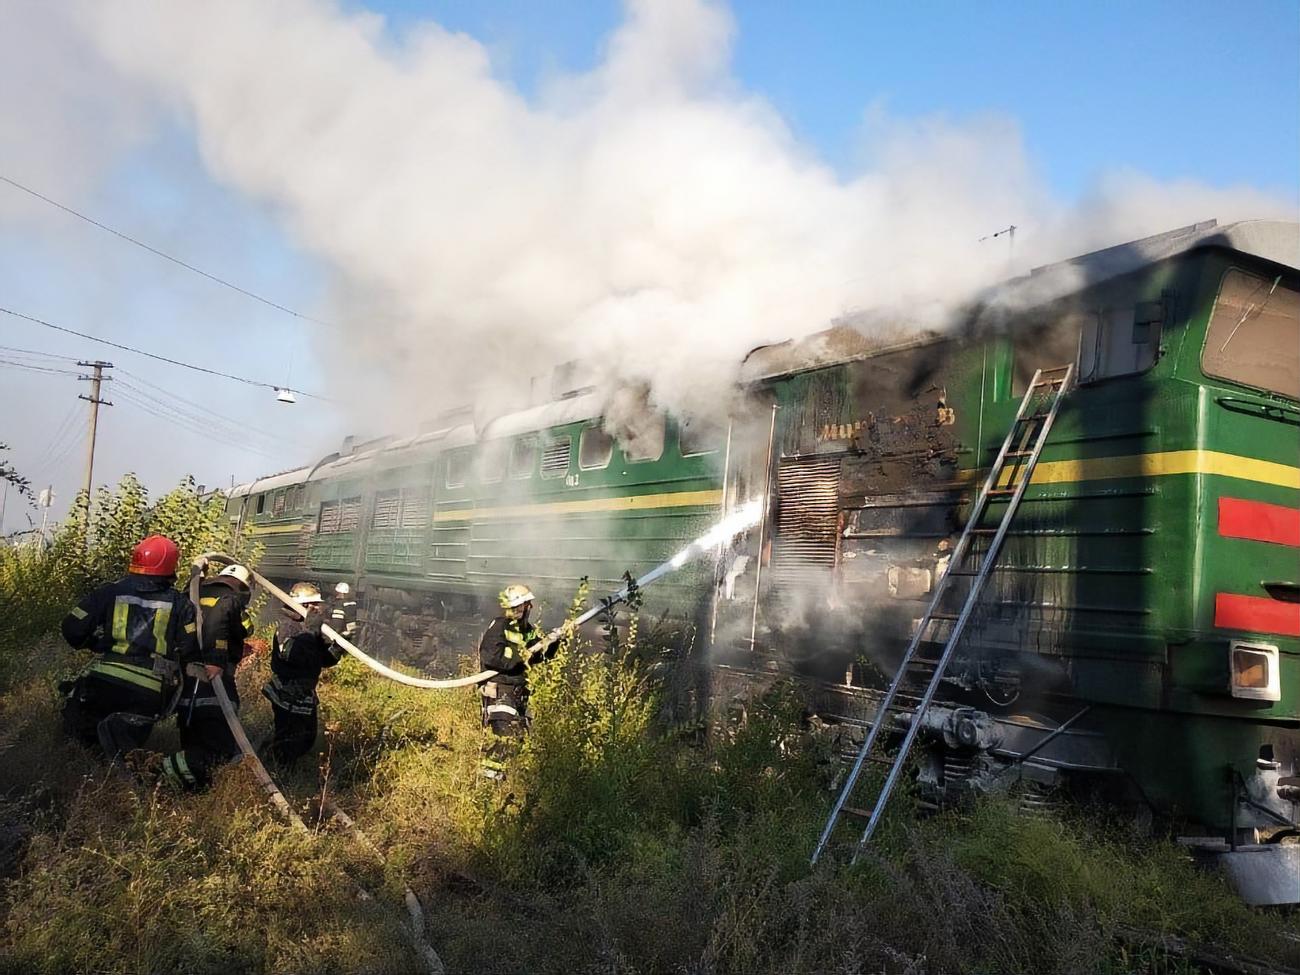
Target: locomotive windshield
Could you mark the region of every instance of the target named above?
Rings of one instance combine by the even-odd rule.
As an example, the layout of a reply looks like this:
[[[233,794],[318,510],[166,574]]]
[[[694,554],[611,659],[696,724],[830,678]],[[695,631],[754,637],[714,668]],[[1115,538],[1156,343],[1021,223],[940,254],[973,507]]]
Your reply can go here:
[[[1264,277],[1234,269],[1225,274],[1210,322],[1202,360],[1203,371],[1208,375],[1263,389],[1300,400],[1300,292],[1281,283],[1280,277]]]

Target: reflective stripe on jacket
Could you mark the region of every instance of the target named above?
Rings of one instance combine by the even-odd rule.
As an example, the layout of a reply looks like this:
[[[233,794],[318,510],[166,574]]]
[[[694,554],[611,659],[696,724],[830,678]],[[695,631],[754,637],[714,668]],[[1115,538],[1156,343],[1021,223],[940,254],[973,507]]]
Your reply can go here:
[[[496,671],[499,675],[495,680],[505,684],[525,684],[527,663],[524,652],[527,647],[544,637],[543,631],[535,624],[501,616],[494,619],[485,632],[480,644],[480,664],[482,669]]]
[[[223,667],[231,674],[242,657],[244,640],[253,632],[247,613],[249,594],[231,580],[220,578],[205,583],[200,589],[200,604],[203,610],[201,641],[201,662]]]
[[[101,655],[86,671],[100,678],[160,692],[165,683],[170,683],[177,671],[176,661],[195,659],[198,647],[193,606],[185,595],[175,590],[166,578],[132,575],[98,588],[83,598],[64,618],[61,629],[65,640],[76,649],[91,649]]]
[[[262,689],[263,695],[276,707],[294,714],[309,715],[316,713],[318,705],[318,699],[315,689],[315,682],[303,679],[293,680],[285,680],[273,674]]]

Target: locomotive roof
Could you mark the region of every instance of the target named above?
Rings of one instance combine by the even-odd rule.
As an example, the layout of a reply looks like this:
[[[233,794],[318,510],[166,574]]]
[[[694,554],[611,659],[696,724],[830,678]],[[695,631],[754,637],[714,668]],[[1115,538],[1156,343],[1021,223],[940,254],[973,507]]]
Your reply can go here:
[[[1300,223],[1293,221],[1259,220],[1243,221],[1219,226],[1216,220],[1208,220],[1149,237],[1099,250],[1031,270],[1030,274],[995,287],[989,297],[1031,305],[1043,303],[1077,290],[1132,273],[1152,264],[1198,249],[1223,248],[1300,270]]]
[[[234,487],[229,494],[231,498],[244,496],[250,493],[255,487],[259,492],[299,483],[306,480],[312,468],[308,465],[298,468],[263,477]]]
[[[1214,219],[1034,268],[1029,274],[995,285],[980,298],[978,305],[997,311],[1032,308],[1196,249],[1223,248],[1292,268],[1300,268],[1300,223],[1293,221],[1251,220],[1220,226]],[[745,384],[942,340],[943,333],[879,329],[870,316],[847,317],[828,329],[801,339],[756,348],[746,357],[741,370],[741,381]]]
[[[538,431],[551,427],[597,418],[603,413],[605,397],[600,392],[590,392],[536,406],[517,412],[499,416],[486,424],[479,439],[486,440],[502,438],[522,433]]]
[[[1033,307],[1197,249],[1223,248],[1300,270],[1300,223],[1293,221],[1253,220],[1220,225],[1213,219],[1035,268],[1028,274],[990,288],[979,303],[986,307]],[[319,467],[321,473],[342,474],[351,466],[364,467],[380,458],[422,449],[441,449],[531,432],[601,416],[605,403],[602,393],[590,392],[493,418],[477,433],[472,424],[462,424],[398,440],[371,442],[367,448],[314,466],[306,466],[255,480],[231,489],[231,498],[307,481]],[[757,347],[741,363],[740,378],[742,384],[944,340],[944,332],[865,327],[871,317],[847,316],[830,328],[801,339]]]

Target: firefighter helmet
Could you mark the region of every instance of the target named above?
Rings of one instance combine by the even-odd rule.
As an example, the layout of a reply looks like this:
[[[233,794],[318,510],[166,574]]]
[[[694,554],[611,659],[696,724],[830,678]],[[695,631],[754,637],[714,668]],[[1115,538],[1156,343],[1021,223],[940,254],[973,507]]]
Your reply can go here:
[[[513,584],[506,587],[499,595],[499,600],[502,607],[506,609],[514,609],[534,600],[534,594],[525,586],[521,584]]]
[[[351,592],[350,585],[346,582],[340,582],[336,584],[334,591],[337,595],[344,596],[348,595]]]
[[[161,535],[151,535],[139,542],[132,550],[129,568],[129,573],[152,576],[174,576],[179,559],[179,549],[171,539]]]
[[[245,566],[236,563],[232,563],[224,567],[218,574],[218,578],[229,578],[234,580],[246,588],[250,585],[251,574]]]
[[[308,604],[319,603],[323,601],[319,587],[313,583],[307,582],[299,582],[294,584],[289,593],[290,597],[300,604]]]

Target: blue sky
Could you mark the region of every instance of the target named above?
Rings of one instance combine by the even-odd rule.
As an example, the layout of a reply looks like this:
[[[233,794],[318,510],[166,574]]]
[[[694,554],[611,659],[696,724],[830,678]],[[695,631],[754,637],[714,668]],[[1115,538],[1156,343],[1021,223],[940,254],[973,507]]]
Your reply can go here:
[[[1028,147],[1054,189],[1068,198],[1082,194],[1099,169],[1125,162],[1165,180],[1193,177],[1215,185],[1247,184],[1300,198],[1300,5],[1292,0],[1244,0],[1228,5],[1208,0],[1122,2],[955,2],[882,2],[746,0],[735,4],[734,71],[741,84],[771,101],[795,131],[840,167],[853,165],[865,109],[878,101],[893,115],[1004,113],[1020,122]],[[595,63],[603,40],[621,19],[621,4],[607,0],[554,0],[545,4],[521,0],[434,1],[376,0],[363,6],[386,14],[396,33],[429,16],[450,29],[464,31],[491,45],[503,71],[526,91],[553,70],[583,70]]]
[[[1187,180],[1218,188],[1248,187],[1300,206],[1300,0],[1247,0],[1228,7],[1210,2],[819,2],[799,4],[763,0],[730,6],[735,25],[729,80],[735,92],[765,100],[783,118],[802,152],[821,158],[846,177],[864,169],[865,120],[874,112],[896,120],[997,117],[1013,122],[1037,178],[1059,201],[1086,200],[1100,174],[1132,168],[1165,183]],[[309,314],[328,317],[336,273],[318,248],[306,248],[289,209],[213,175],[213,132],[201,133],[186,112],[116,76],[57,6],[31,5],[0,12],[0,89],[13,95],[0,101],[0,171],[219,275]],[[253,378],[315,389],[340,374],[325,363],[353,353],[337,336],[231,293],[0,186],[0,304],[62,324]],[[313,461],[347,432],[374,433],[337,408],[278,406],[268,392],[188,373],[0,316],[0,344],[70,356],[108,358],[167,396],[177,392],[246,426],[282,438],[251,454],[228,441],[208,442],[123,400],[106,413],[97,468],[99,484],[135,470],[158,492],[187,472],[212,485]],[[408,30],[429,18],[486,44],[496,74],[530,97],[555,76],[577,74],[600,62],[607,38],[624,19],[623,6],[611,0],[337,1],[345,10],[373,10],[385,16],[396,49]],[[81,480],[81,385],[72,376],[0,369],[0,436],[16,465],[69,500]],[[0,531],[23,525],[12,506]]]

